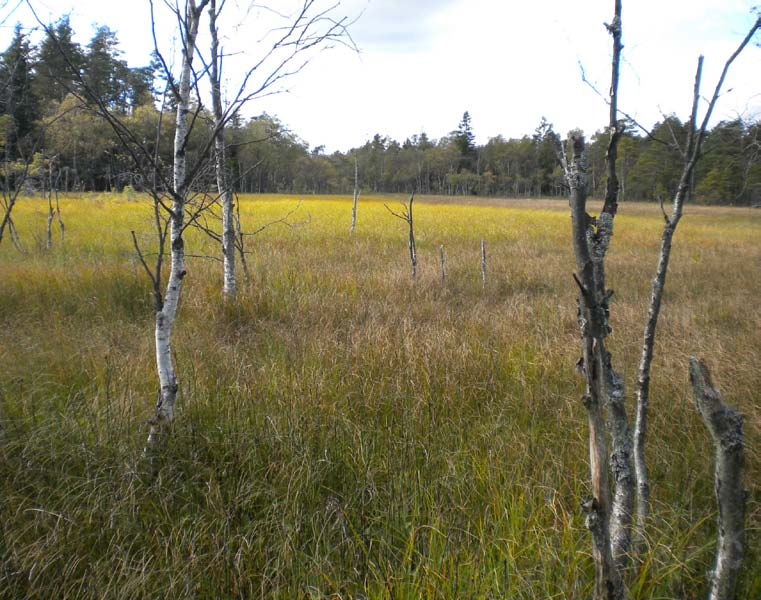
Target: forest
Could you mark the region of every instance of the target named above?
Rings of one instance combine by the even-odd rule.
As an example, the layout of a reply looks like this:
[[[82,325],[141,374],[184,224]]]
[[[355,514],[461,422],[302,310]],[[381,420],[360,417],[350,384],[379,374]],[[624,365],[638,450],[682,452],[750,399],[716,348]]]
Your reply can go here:
[[[61,191],[122,191],[126,186],[140,191],[142,184],[131,166],[131,158],[107,123],[98,117],[92,103],[76,93],[81,84],[68,68],[73,66],[94,93],[130,127],[150,139],[160,120],[161,95],[165,86],[157,59],[147,66],[131,69],[121,57],[118,37],[108,26],[99,26],[85,48],[78,46],[68,18],[63,18],[34,46],[19,25],[10,45],[0,57],[0,120],[4,134],[4,176],[14,179],[29,161],[28,190],[44,190],[52,163]],[[237,115],[226,127],[229,167],[236,191],[244,193],[289,193],[324,194],[352,192],[354,185],[354,160],[358,162],[360,187],[370,193],[401,193],[413,190],[426,194],[508,197],[560,197],[569,192],[556,155],[561,137],[546,118],[520,139],[491,138],[485,145],[477,145],[467,110],[449,135],[433,140],[424,132],[413,134],[401,142],[379,133],[360,147],[327,155],[320,144],[312,147],[275,116],[264,114],[249,118]],[[695,172],[694,201],[704,204],[751,205],[761,203],[761,122],[739,117],[716,124],[707,135],[704,157]],[[685,139],[687,125],[678,115],[666,115],[659,123],[647,124],[647,133],[630,121],[620,143],[617,166],[621,200],[663,200],[674,196],[680,173],[681,151],[672,141]],[[590,136],[590,192],[599,198],[604,193],[606,136],[602,129]],[[200,126],[188,142],[189,152],[199,152],[207,134]],[[174,132],[172,119],[162,120],[162,140],[171,140]],[[168,142],[157,149],[163,161],[171,164],[172,148]],[[209,130],[214,120],[208,108],[202,106],[199,117]],[[71,65],[64,64],[58,45],[62,46]]]

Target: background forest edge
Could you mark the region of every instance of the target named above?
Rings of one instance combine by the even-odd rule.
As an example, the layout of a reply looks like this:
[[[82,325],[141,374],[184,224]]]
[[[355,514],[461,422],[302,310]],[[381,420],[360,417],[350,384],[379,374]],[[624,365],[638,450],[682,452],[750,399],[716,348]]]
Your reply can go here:
[[[482,145],[476,145],[469,113],[465,112],[456,129],[437,141],[420,132],[400,142],[378,133],[359,148],[325,155],[322,146],[311,147],[274,116],[263,114],[248,120],[238,118],[228,126],[228,164],[237,191],[247,193],[350,193],[354,188],[354,161],[358,163],[360,188],[371,193],[397,193],[415,190],[424,194],[520,197],[563,195],[568,191],[555,153],[560,137],[545,118],[531,134],[515,140],[497,136]],[[23,169],[24,161],[33,160],[26,185],[28,193],[44,187],[52,163],[59,172],[61,191],[121,191],[127,186],[140,190],[141,184],[107,124],[69,93],[77,84],[61,74],[68,72],[47,36],[35,47],[18,25],[13,40],[0,60],[0,123],[4,153],[4,174],[11,179]],[[75,58],[85,80],[109,105],[149,139],[159,121],[158,100],[165,83],[159,80],[157,64],[132,69],[121,59],[118,38],[107,26],[100,26],[85,49],[73,41],[74,33],[66,17],[54,25],[55,33]],[[706,155],[696,174],[695,200],[702,203],[753,205],[761,203],[761,121],[738,118],[715,125],[706,141]],[[667,115],[646,135],[639,135],[632,125],[623,135],[617,164],[622,200],[660,200],[672,197],[678,180],[681,157],[671,140],[683,139],[687,124],[674,115]],[[590,185],[593,196],[601,196],[605,189],[604,158],[607,140],[603,131],[590,137]],[[165,118],[163,139],[171,139],[173,123]],[[159,148],[160,155],[170,163],[171,147]],[[201,111],[210,128],[214,117],[207,111]]]

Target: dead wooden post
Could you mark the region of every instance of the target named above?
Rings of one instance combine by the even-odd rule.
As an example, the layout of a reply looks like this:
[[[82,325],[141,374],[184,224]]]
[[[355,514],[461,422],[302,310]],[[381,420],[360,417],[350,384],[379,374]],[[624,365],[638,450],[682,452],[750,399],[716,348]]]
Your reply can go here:
[[[722,403],[719,392],[713,385],[708,368],[702,360],[690,357],[690,377],[696,406],[714,442],[716,452],[714,473],[716,498],[718,506],[718,534],[716,560],[711,579],[709,600],[734,600],[737,577],[743,561],[745,542],[745,532],[744,528],[746,493],[742,484],[742,475],[744,460],[743,415],[738,411]]]
[[[52,198],[53,190],[53,169],[52,160],[48,162],[48,175],[49,183],[47,192],[48,202],[48,211],[46,237],[46,250],[51,250],[52,246],[52,228],[55,215]]]
[[[445,260],[445,252],[444,245],[440,245],[439,249],[440,267],[441,281],[443,285],[446,279]]]
[[[487,268],[486,247],[486,243],[484,239],[481,239],[481,268],[482,288],[485,289],[486,285]]]
[[[357,217],[357,209],[358,201],[360,193],[358,182],[358,161],[356,155],[354,158],[354,169],[355,173],[354,186],[353,205],[352,210],[352,220],[350,230],[350,236],[354,233],[356,227]]]

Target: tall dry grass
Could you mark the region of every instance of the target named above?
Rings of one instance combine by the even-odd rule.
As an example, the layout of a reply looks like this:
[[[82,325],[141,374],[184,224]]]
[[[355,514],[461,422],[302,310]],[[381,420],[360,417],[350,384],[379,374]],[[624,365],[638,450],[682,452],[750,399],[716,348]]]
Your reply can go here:
[[[251,278],[232,307],[221,303],[221,269],[215,261],[191,258],[174,345],[181,390],[176,424],[155,472],[139,460],[156,394],[149,285],[131,249],[130,228],[150,252],[150,212],[143,202],[98,196],[63,201],[68,245],[44,252],[45,203],[27,198],[18,205],[17,224],[30,252],[22,256],[5,243],[0,250],[0,596],[8,598],[491,598],[586,598],[593,580],[588,538],[577,505],[589,492],[582,382],[573,370],[579,351],[567,205],[562,202],[417,203],[416,222],[420,268],[417,283],[410,281],[405,230],[382,206],[395,198],[362,198],[356,233],[350,238],[350,198],[309,198],[292,218],[303,225],[271,227],[249,241]],[[726,400],[746,414],[749,549],[740,598],[761,597],[759,465],[761,330],[761,213],[756,210],[689,208],[677,235],[654,361],[649,456],[654,504],[646,561],[629,579],[635,598],[702,598],[713,553],[715,528],[710,441],[691,403],[686,358],[695,353],[708,360]],[[607,270],[614,295],[610,347],[632,389],[661,224],[658,207],[623,204]],[[278,219],[297,204],[294,197],[243,198],[243,219],[250,228]],[[193,231],[187,245],[193,255],[217,254],[213,245]],[[487,239],[489,281],[481,288],[479,239]],[[446,249],[448,278],[442,285],[438,271],[438,245]]]

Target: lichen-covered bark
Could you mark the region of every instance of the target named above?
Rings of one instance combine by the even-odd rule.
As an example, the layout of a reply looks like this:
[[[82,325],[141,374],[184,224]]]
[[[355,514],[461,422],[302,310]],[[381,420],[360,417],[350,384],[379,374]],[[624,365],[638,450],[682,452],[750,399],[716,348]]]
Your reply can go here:
[[[714,473],[715,491],[718,507],[718,534],[716,560],[711,579],[709,600],[734,600],[737,577],[743,562],[745,542],[745,513],[746,493],[742,484],[744,456],[743,415],[736,410],[722,403],[719,392],[712,384],[709,371],[704,362],[690,357],[690,376],[696,406],[714,442],[716,452]]]
[[[571,193],[570,198],[573,244],[577,270],[576,279],[580,289],[578,300],[578,318],[582,341],[582,367],[586,384],[584,404],[588,413],[590,465],[593,499],[584,505],[587,513],[586,522],[592,536],[595,567],[595,600],[617,600],[625,597],[625,588],[614,559],[611,542],[611,518],[612,502],[608,467],[607,430],[604,414],[604,404],[611,391],[609,383],[611,379],[610,358],[603,342],[608,332],[607,315],[607,294],[599,295],[599,264],[612,235],[612,219],[604,219],[602,227],[595,228],[593,221],[586,211],[587,185],[585,144],[582,132],[572,132],[570,136],[570,160],[566,167],[566,173]]]

